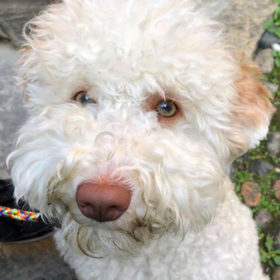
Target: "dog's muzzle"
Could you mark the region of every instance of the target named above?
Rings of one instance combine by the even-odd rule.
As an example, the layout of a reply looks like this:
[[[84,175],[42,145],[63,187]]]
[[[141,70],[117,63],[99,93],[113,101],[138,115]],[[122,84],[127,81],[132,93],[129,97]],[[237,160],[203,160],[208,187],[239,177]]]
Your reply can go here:
[[[130,204],[131,198],[131,191],[128,186],[124,183],[119,181],[110,180],[109,183],[107,180],[101,181],[99,182],[90,182],[92,181],[83,182],[79,185],[76,194],[76,200],[79,208],[82,214],[87,217],[95,220],[99,222],[113,221],[117,219],[126,211]]]

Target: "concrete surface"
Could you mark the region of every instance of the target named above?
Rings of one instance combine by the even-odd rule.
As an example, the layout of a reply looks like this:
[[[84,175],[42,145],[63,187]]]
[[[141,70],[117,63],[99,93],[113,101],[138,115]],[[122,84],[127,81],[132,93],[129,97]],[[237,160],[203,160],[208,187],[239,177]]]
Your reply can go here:
[[[225,24],[226,28],[227,39],[229,43],[235,48],[236,52],[245,52],[248,56],[252,55],[255,48],[257,42],[260,38],[263,31],[262,23],[266,21],[272,14],[276,7],[275,0],[222,0],[228,3],[222,13],[218,14],[218,19]]]
[[[53,241],[51,237],[44,240],[27,244],[0,244],[0,280],[75,280],[75,274],[64,262],[56,250]],[[5,162],[6,157],[13,148],[15,144],[17,131],[27,117],[27,114],[24,108],[21,95],[21,91],[16,85],[16,81],[14,77],[15,73],[15,64],[18,57],[17,51],[8,44],[0,43],[0,137],[0,178],[3,179],[9,177]]]
[[[0,279],[3,280],[76,280],[75,275],[59,256],[53,243],[52,238],[47,238],[47,239],[27,244],[9,245],[0,246]]]
[[[18,56],[16,50],[7,44],[0,44],[0,136],[0,178],[5,179],[9,176],[6,168],[5,161],[6,157],[11,150],[13,146],[15,138],[16,132],[26,118],[26,113],[23,107],[23,104],[21,96],[20,89],[16,86],[16,82],[14,76],[14,65],[16,62]]]
[[[0,38],[4,38],[9,40],[16,46],[20,46],[23,40],[22,33],[22,28],[25,23],[33,17],[37,15],[42,8],[43,7],[54,2],[56,0],[0,0]]]
[[[0,245],[0,280],[75,280],[74,274],[62,260],[59,256],[54,246],[52,239],[48,239],[30,244],[14,245]],[[16,132],[27,116],[23,107],[20,90],[15,84],[14,73],[14,65],[17,58],[16,50],[4,43],[0,43],[0,178],[8,178],[8,172],[5,166],[5,158],[14,145],[16,137]],[[224,11],[218,16],[226,25],[229,40],[232,45],[235,45],[238,51],[243,50],[249,54],[252,53],[258,39],[263,31],[261,24],[271,14],[275,7],[274,0],[225,0],[227,5],[223,5]],[[9,0],[0,0],[0,2]],[[210,2],[214,0],[206,0]]]

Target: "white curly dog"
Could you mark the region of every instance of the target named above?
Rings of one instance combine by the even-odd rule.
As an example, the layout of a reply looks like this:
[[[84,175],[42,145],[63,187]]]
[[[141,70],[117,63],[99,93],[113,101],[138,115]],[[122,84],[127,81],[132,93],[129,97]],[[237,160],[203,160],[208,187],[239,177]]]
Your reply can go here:
[[[269,100],[270,94],[258,81],[259,69],[232,55],[224,42],[221,26],[188,0],[66,0],[51,6],[28,24],[25,30],[26,44],[22,51],[18,76],[31,117],[21,130],[17,148],[9,157],[16,198],[23,198],[49,218],[57,220],[61,225],[55,236],[59,251],[81,280],[103,279],[108,280],[173,279],[196,280],[261,280],[268,279],[262,272],[258,251],[257,231],[250,210],[238,200],[228,176],[231,162],[250,148],[256,146],[267,133],[269,122],[274,109]]]

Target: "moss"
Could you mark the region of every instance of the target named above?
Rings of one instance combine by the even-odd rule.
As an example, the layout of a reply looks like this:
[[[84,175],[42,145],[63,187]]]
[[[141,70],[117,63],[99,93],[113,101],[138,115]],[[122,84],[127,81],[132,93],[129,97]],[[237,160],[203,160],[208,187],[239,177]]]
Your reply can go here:
[[[277,105],[277,110],[273,117],[271,124],[271,131],[280,131],[280,104]]]

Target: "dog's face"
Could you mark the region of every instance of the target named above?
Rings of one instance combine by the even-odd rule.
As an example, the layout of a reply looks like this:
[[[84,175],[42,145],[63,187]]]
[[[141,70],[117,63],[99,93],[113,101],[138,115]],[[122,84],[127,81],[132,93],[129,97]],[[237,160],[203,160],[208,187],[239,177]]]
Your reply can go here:
[[[126,251],[135,251],[136,247],[165,232],[197,230],[212,218],[219,203],[223,200],[225,192],[224,181],[231,162],[250,147],[254,146],[265,136],[273,108],[268,99],[269,93],[254,79],[258,72],[254,66],[240,66],[224,47],[218,25],[193,9],[187,0],[132,1],[66,0],[61,4],[55,4],[28,25],[27,45],[22,51],[19,80],[32,115],[21,131],[17,150],[11,155],[12,173],[17,198],[23,197],[33,206],[43,213],[60,221],[66,241],[87,254],[92,254],[100,250],[107,252],[119,248]]]

